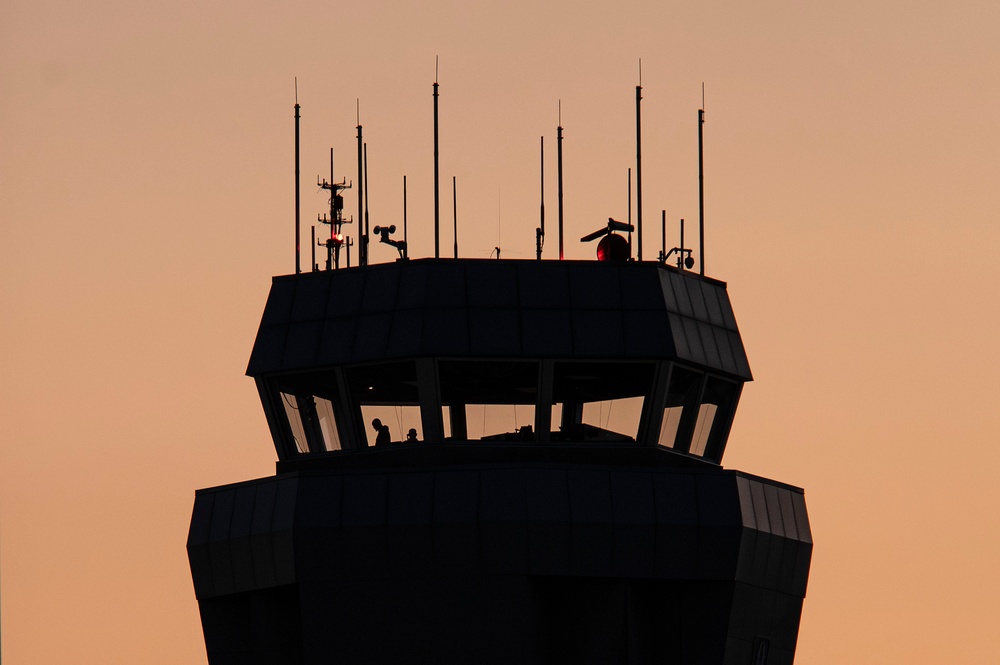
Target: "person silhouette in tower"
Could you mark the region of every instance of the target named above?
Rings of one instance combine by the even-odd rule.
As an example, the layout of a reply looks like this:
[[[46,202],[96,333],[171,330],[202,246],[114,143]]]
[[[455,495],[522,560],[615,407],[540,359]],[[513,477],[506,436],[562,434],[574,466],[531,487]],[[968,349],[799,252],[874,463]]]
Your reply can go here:
[[[389,427],[382,424],[381,419],[375,418],[372,422],[372,427],[377,432],[375,444],[377,446],[391,443],[391,437]]]

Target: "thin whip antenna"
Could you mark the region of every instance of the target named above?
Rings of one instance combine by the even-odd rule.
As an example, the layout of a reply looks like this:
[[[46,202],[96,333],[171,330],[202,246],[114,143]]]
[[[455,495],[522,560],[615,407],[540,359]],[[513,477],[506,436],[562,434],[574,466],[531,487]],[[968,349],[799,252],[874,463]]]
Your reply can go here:
[[[357,123],[357,150],[358,172],[359,187],[358,188],[358,207],[359,227],[363,227],[364,196],[365,190],[364,174],[363,139],[363,132],[358,109]],[[360,267],[366,266],[368,262],[367,249],[367,239],[363,228],[359,228],[360,241],[358,252],[358,263]]]
[[[366,265],[368,261],[369,220],[368,193],[367,153],[367,143],[365,143],[363,147],[365,189],[364,206],[364,234],[363,243],[365,247]]]
[[[407,227],[407,179],[405,174],[403,177],[403,228],[404,252],[403,257],[408,258]]]
[[[636,86],[636,190],[637,212],[637,222],[636,226],[638,239],[637,260],[642,261],[642,179],[641,156],[641,93],[642,89],[641,82],[641,58],[639,61],[640,84]]]
[[[453,222],[454,244],[454,258],[457,259],[458,257],[457,222],[457,184],[456,177],[453,175]]]
[[[295,113],[294,120],[295,118],[294,174],[295,182],[294,190],[295,194],[295,270],[296,274],[301,273],[300,256],[300,220],[301,216],[300,193],[300,107],[297,96],[297,76],[294,80],[295,98],[295,103],[294,107]]]
[[[558,238],[559,260],[564,260],[563,227],[563,153],[562,149],[563,135],[563,129],[561,125],[561,100],[558,101],[557,149],[557,183],[558,215]]]
[[[705,120],[704,101],[704,81],[702,87],[702,107],[698,112],[698,153],[699,175],[699,261],[700,275],[704,277],[705,271],[704,242],[704,176],[703,153],[703,129]]]
[[[440,202],[439,179],[439,137],[438,114],[438,101],[439,97],[438,88],[438,56],[435,57],[435,80],[433,84],[433,119],[434,141],[433,151],[434,155],[434,221],[435,243],[435,258],[440,258]]]
[[[627,209],[627,223],[630,229],[632,228],[632,185],[631,168],[628,168],[627,189],[628,208]],[[629,259],[632,255],[632,231],[628,230]]]
[[[536,231],[536,259],[541,261],[544,241],[545,227],[544,188],[544,135],[540,139],[540,226]]]

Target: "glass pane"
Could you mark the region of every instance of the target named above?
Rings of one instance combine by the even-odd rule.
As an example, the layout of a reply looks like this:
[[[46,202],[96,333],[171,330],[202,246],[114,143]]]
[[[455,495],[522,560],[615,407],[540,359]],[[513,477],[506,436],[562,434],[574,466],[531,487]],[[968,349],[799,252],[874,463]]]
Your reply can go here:
[[[419,406],[411,405],[363,405],[361,408],[364,427],[366,428],[369,447],[378,444],[379,429],[376,429],[375,420],[379,420],[380,428],[386,428],[388,440],[382,443],[396,443],[407,440],[408,434],[412,428],[414,440],[420,440],[421,423]]]
[[[334,415],[332,402],[324,398],[314,397],[321,431],[323,438],[324,449],[328,451],[341,450],[341,445]]]
[[[281,391],[280,396],[292,433],[296,448],[299,453],[308,453],[308,446],[298,404],[298,399],[293,395]]]
[[[536,361],[472,361],[442,360],[438,366],[442,403],[442,416],[445,438],[458,441],[481,440],[503,441],[534,440],[534,423],[539,369]]]
[[[675,448],[681,451],[687,450],[687,441],[696,425],[694,421],[695,407],[697,407],[703,379],[703,374],[675,365],[671,369],[670,382],[668,388],[666,403],[657,444],[667,447]]]
[[[691,454],[700,456],[704,455],[718,408],[716,404],[704,403],[700,406],[690,449]]]
[[[644,403],[650,391],[653,373],[653,365],[646,363],[557,362],[554,367],[552,419],[552,441],[635,441]]]

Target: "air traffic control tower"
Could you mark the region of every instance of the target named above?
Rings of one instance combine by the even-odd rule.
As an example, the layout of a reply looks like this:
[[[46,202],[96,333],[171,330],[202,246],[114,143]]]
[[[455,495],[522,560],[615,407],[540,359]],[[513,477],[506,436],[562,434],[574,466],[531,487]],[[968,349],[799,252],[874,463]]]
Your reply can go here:
[[[784,665],[792,664],[812,545],[802,489],[720,466],[742,387],[752,377],[724,283],[658,262],[425,259],[274,277],[247,372],[256,382],[278,457],[275,476],[198,491],[187,545],[211,665],[258,663],[567,663]]]

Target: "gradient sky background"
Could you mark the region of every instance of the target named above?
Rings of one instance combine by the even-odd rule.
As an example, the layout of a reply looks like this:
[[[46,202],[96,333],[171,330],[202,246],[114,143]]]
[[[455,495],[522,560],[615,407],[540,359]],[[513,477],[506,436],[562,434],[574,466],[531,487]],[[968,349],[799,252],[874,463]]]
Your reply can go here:
[[[634,165],[634,86],[642,57],[645,258],[659,247],[659,209],[667,208],[672,247],[679,217],[697,220],[697,108],[706,82],[706,273],[727,281],[756,380],[743,393],[724,465],[805,487],[816,547],[797,651],[798,663],[994,663],[1000,650],[1000,414],[1000,260],[1000,203],[1000,4],[993,1],[689,2],[363,2],[243,3],[7,0],[0,7],[0,561],[1,650],[9,663],[204,663],[206,655],[184,547],[195,489],[273,474],[275,455],[252,381],[243,375],[272,275],[293,271],[293,77],[298,77],[302,117],[303,218],[307,223],[327,205],[313,178],[328,175],[328,149],[337,150],[337,176],[356,180],[355,100],[368,140],[371,224],[402,223],[402,175],[408,175],[411,256],[432,255],[432,96],[435,55],[440,55],[443,248],[451,253],[451,175],[457,176],[460,252],[486,258],[499,239],[505,258],[531,258],[538,213],[538,139],[547,136],[547,215],[554,228],[557,102],[565,129],[567,257],[590,258],[594,248],[576,241],[609,217],[626,217],[626,169]],[[372,262],[392,261],[393,249],[375,245]],[[556,256],[556,235],[550,230],[545,256]],[[347,214],[356,214],[356,190],[349,191]]]

